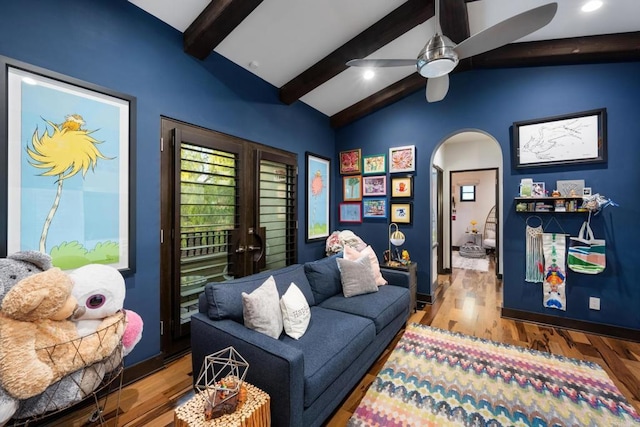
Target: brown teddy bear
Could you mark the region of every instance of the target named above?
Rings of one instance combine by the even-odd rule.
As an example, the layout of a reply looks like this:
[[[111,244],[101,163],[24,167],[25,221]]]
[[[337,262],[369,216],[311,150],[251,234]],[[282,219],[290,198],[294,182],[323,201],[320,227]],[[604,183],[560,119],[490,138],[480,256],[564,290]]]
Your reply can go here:
[[[80,314],[76,300],[71,294],[73,283],[69,276],[56,267],[44,271],[22,279],[6,294],[0,308],[0,383],[9,394],[19,399],[26,399],[42,392],[50,385],[70,373],[108,357],[119,344],[124,331],[124,313],[118,313],[105,319],[100,326],[97,333],[82,338],[78,335],[75,323],[69,320]]]

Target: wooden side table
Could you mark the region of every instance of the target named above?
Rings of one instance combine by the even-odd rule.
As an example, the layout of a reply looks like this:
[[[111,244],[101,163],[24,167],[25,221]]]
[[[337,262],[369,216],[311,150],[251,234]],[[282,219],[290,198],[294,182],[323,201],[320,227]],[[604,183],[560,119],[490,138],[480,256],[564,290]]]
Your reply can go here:
[[[417,262],[412,262],[404,267],[403,265],[397,266],[390,266],[386,264],[380,264],[381,271],[385,269],[400,273],[407,278],[404,280],[408,280],[408,286],[410,293],[410,312],[417,312]]]
[[[241,403],[235,412],[208,421],[205,420],[204,411],[205,395],[201,393],[197,394],[184,404],[175,410],[174,415],[175,427],[268,427],[271,425],[270,404],[270,398],[268,394],[260,389],[244,381],[244,387],[246,387],[247,397],[245,402]]]

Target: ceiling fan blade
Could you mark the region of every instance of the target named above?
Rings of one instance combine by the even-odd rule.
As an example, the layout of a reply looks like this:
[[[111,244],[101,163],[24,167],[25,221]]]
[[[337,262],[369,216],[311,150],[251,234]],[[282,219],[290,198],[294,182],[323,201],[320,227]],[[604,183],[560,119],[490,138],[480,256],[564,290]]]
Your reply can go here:
[[[448,91],[449,87],[449,74],[444,75],[439,77],[427,79],[426,90],[426,98],[428,102],[437,102],[442,100],[446,95]]]
[[[409,66],[416,66],[416,59],[353,59],[346,63],[347,66],[364,67],[386,67]]]
[[[460,59],[466,58],[498,48],[521,38],[545,26],[552,20],[556,13],[557,9],[557,3],[553,2],[527,11],[507,19],[472,36],[463,41],[454,48]]]

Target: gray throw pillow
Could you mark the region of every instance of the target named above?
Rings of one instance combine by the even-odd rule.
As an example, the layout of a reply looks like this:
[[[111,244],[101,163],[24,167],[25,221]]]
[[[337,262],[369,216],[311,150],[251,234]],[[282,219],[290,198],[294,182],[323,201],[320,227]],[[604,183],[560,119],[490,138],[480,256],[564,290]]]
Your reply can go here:
[[[369,257],[365,254],[356,260],[352,261],[342,258],[337,258],[338,267],[340,271],[344,297],[349,297],[378,291],[371,265]]]
[[[274,338],[278,339],[283,329],[283,321],[279,301],[279,296],[274,278],[271,275],[262,285],[249,294],[242,292],[244,326]]]

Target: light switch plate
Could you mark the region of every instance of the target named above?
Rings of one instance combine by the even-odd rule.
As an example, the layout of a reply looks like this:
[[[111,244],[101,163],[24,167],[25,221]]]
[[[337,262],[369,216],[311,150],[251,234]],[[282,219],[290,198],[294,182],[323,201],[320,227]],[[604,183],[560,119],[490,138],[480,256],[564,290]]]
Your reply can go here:
[[[590,297],[589,300],[589,308],[593,310],[600,310],[600,298],[596,297]]]

